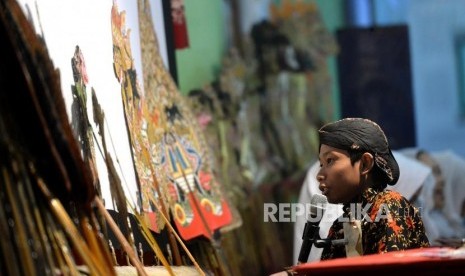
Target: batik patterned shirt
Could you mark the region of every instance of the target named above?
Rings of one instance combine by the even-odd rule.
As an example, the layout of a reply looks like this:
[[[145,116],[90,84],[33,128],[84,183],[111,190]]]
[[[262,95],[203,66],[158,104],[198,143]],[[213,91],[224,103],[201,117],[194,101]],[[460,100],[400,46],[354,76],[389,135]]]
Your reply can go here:
[[[361,202],[362,209],[350,208],[349,204],[344,205],[344,218],[355,217],[351,212],[355,210],[365,210],[365,212],[360,212],[362,235],[362,241],[363,255],[382,253],[429,246],[429,242],[426,234],[419,210],[410,204],[402,195],[397,192],[388,190],[378,190],[373,188],[369,188],[362,193],[358,202]],[[346,257],[345,246],[332,245],[331,247],[324,249],[321,258],[323,260]],[[339,219],[334,222],[329,231],[328,238],[333,239],[344,239],[343,224]]]

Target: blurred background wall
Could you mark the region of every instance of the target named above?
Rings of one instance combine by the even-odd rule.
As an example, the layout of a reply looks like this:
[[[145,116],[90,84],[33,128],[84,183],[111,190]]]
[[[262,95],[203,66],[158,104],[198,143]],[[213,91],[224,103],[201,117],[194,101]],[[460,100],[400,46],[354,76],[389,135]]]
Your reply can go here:
[[[465,147],[461,144],[465,136],[464,70],[463,72],[465,21],[465,3],[460,0],[441,1],[437,0],[343,0],[328,1],[305,1],[315,2],[328,29],[334,34],[339,30],[352,27],[368,28],[406,25],[410,47],[411,87],[413,103],[412,108],[414,122],[415,146],[428,150],[437,150],[450,149],[465,157]],[[232,4],[236,5],[236,13],[239,17],[240,32],[245,36],[249,35],[252,24],[269,17],[269,4],[284,2],[280,0],[228,1],[222,0],[202,1],[185,1],[186,14],[191,44],[190,48],[176,51],[180,90],[186,94],[192,89],[213,80],[221,63],[221,57],[234,42],[231,20]],[[332,84],[333,103],[335,108],[335,118],[341,117],[340,91],[337,56],[330,56],[328,61]],[[402,107],[403,102],[397,102],[398,108]]]

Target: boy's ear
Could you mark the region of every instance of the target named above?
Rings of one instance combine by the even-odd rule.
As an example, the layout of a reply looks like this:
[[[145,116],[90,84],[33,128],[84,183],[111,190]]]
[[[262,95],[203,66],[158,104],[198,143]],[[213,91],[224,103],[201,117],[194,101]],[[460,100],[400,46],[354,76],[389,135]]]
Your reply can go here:
[[[374,158],[372,154],[367,152],[365,152],[362,156],[360,162],[361,160],[360,167],[360,173],[363,175],[367,174],[370,172],[374,165]]]

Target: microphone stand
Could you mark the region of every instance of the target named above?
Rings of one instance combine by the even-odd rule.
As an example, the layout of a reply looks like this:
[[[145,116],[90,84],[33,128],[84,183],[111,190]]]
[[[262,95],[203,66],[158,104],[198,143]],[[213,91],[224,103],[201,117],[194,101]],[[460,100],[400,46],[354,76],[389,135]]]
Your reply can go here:
[[[310,216],[305,224],[302,239],[303,240],[298,259],[298,264],[307,262],[311,248],[314,243],[318,241],[318,246],[326,246],[319,234],[320,229],[319,225],[323,215],[326,209],[326,205],[328,202],[326,197],[318,194],[312,196],[310,203]]]
[[[298,264],[301,264],[307,262],[312,245],[318,248],[328,248],[332,245],[344,245],[348,243],[346,239],[339,239],[335,240],[327,238],[323,239],[320,236],[319,231],[320,227],[319,226],[319,222],[310,222],[306,222],[302,237],[303,241],[298,259]]]
[[[319,221],[315,222],[306,221],[302,237],[303,242],[301,248],[298,259],[298,264],[304,263],[307,262],[310,251],[313,244],[316,240],[321,239],[319,233]]]

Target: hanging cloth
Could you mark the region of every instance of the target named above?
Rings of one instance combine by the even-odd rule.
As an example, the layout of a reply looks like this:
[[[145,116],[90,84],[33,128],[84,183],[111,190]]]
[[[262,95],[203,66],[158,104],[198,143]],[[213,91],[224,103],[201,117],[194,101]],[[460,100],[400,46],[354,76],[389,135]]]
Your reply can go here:
[[[175,49],[183,49],[189,47],[189,40],[188,35],[187,24],[185,15],[184,0],[171,0],[171,10],[173,25],[173,33],[174,37]]]

